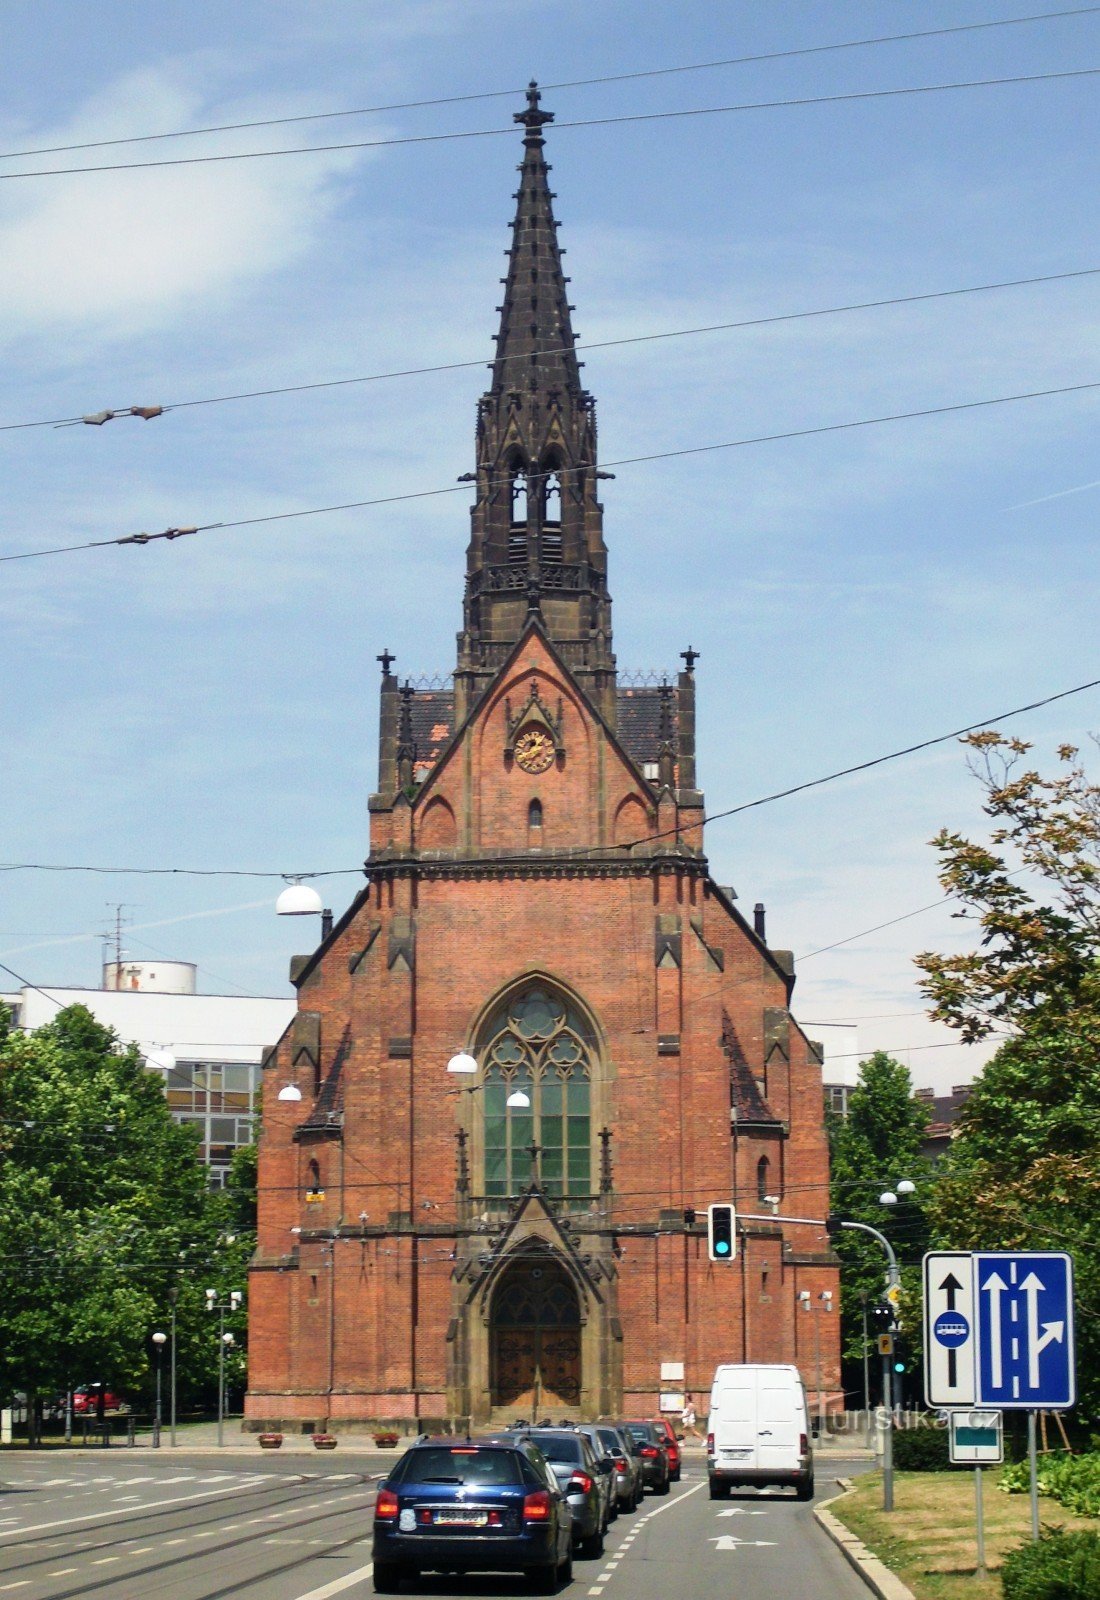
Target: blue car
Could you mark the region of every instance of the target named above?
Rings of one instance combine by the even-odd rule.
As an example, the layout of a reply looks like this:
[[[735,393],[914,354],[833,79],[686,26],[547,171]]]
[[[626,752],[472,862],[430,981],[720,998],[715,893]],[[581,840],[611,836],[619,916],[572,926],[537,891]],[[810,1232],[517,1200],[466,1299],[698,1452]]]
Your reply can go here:
[[[529,1440],[473,1439],[459,1441],[451,1437],[424,1437],[409,1448],[378,1488],[373,1527],[373,1580],[375,1593],[397,1594],[403,1580],[429,1570],[449,1574],[492,1571],[524,1571],[538,1593],[554,1593],[572,1578],[573,1511],[540,1449]]]

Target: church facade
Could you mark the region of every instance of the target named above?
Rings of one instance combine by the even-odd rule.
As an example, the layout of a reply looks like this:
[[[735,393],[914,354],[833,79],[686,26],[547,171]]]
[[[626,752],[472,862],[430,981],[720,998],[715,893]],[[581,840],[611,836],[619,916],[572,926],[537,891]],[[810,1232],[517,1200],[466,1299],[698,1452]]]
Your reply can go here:
[[[523,159],[491,387],[479,402],[472,519],[454,683],[428,689],[401,680],[383,653],[377,791],[371,798],[366,886],[313,953],[291,964],[299,1010],[264,1066],[258,1246],[250,1274],[248,1426],[481,1423],[530,1416],[648,1415],[686,1389],[704,1397],[719,1361],[795,1362],[812,1401],[839,1402],[839,1274],[822,1225],[785,1222],[783,1216],[825,1216],[828,1175],[819,1053],[792,1018],[793,961],[767,945],[761,907],[751,923],[708,871],[695,747],[696,652],[662,683],[623,681],[613,652],[594,399],[582,386],[544,154],[545,113],[533,85],[522,113]],[[731,1199],[739,1209],[735,1260],[708,1260],[705,1207]]]

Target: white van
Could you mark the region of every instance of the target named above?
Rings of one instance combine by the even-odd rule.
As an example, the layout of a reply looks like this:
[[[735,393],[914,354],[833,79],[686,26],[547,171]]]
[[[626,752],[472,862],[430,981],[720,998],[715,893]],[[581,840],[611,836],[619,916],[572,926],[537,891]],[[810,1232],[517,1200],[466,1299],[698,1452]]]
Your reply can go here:
[[[792,1365],[732,1364],[716,1368],[711,1394],[707,1439],[707,1462],[711,1499],[726,1498],[732,1485],[792,1485],[800,1500],[811,1500],[814,1486],[813,1463],[806,1398],[798,1368]]]

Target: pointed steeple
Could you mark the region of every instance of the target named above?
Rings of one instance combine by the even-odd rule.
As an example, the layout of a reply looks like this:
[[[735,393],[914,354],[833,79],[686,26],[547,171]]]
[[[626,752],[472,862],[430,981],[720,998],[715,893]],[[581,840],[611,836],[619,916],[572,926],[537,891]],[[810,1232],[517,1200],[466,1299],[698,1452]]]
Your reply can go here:
[[[525,109],[514,116],[524,131],[520,176],[491,386],[479,403],[477,434],[477,503],[473,506],[464,609],[456,675],[456,714],[460,719],[484,690],[531,618],[539,622],[610,723],[615,717],[615,673],[601,508],[597,498],[595,403],[582,386],[549,184],[542,129],[554,116],[541,108],[537,84],[531,83]]]

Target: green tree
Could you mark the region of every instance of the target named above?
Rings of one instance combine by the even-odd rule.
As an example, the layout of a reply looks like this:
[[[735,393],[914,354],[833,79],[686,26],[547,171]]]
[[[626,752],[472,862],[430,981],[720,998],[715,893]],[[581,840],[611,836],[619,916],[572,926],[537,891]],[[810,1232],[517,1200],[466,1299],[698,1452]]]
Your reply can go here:
[[[889,1239],[902,1266],[902,1318],[911,1340],[919,1322],[919,1261],[928,1240],[923,1198],[927,1191],[928,1165],[920,1150],[929,1115],[921,1102],[914,1099],[909,1069],[881,1050],[861,1063],[858,1082],[850,1097],[847,1116],[829,1118],[831,1163],[830,1208],[833,1217],[870,1224]],[[856,1230],[843,1230],[833,1242],[841,1261],[842,1358],[845,1364],[845,1388],[862,1393],[864,1304],[881,1300],[885,1287],[886,1257],[879,1242]],[[907,1177],[916,1184],[916,1191],[893,1207],[880,1205],[879,1196]],[[876,1371],[877,1359],[871,1357],[871,1372]]]
[[[986,1037],[997,1028],[1013,1032],[979,1074],[939,1174],[931,1211],[938,1243],[960,1249],[1066,1249],[1075,1257],[1079,1391],[1082,1409],[1095,1417],[1100,1406],[1100,889],[1100,790],[1090,782],[1073,746],[1059,749],[1060,771],[1052,778],[1021,766],[1030,746],[992,732],[971,736],[972,766],[985,791],[984,811],[995,822],[988,845],[943,831],[934,842],[941,853],[941,880],[981,933],[976,950],[948,957],[926,952],[917,959],[934,1014],[971,1040]]]
[[[150,1332],[167,1322],[171,1289],[179,1285],[183,1333],[196,1317],[191,1308],[195,1273],[216,1267],[223,1215],[210,1201],[193,1131],[172,1122],[159,1081],[145,1069],[136,1047],[126,1048],[83,1007],[74,1005],[32,1036],[12,1031],[0,1038],[0,1392],[51,1396],[79,1382],[101,1381],[134,1395],[149,1388]]]

